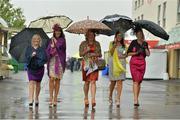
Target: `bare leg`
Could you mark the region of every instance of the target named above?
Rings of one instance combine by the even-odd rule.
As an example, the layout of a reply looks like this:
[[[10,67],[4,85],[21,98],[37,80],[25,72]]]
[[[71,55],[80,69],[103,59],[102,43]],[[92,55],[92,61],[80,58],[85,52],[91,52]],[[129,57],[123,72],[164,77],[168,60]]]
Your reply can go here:
[[[116,103],[118,107],[120,103],[120,99],[122,91],[122,87],[123,81],[122,80],[118,80],[117,83],[117,90]]]
[[[35,82],[36,81],[29,81],[29,103],[33,103],[34,96]]]
[[[93,108],[96,104],[95,98],[96,94],[96,81],[91,81],[91,94],[92,102],[92,106]]]
[[[140,90],[139,87],[139,83],[137,82],[133,82],[133,86],[134,100],[134,104],[138,104],[138,98]]]
[[[51,105],[52,103],[53,97],[54,83],[54,78],[50,77],[49,82],[49,90],[50,98],[49,101]]]
[[[60,79],[56,79],[55,82],[55,90],[54,101],[54,105],[58,104],[57,103],[57,100],[59,92],[60,86]]]
[[[39,96],[41,88],[40,84],[41,86],[41,82],[36,82],[36,93],[35,102],[37,102],[38,104],[39,100]]]
[[[109,90],[109,101],[111,105],[112,103],[112,99],[114,88],[116,84],[116,81],[110,81]]]
[[[90,82],[89,81],[85,81],[84,86],[84,92],[85,98],[84,99],[85,105],[88,105],[89,104],[88,99],[89,88]]]

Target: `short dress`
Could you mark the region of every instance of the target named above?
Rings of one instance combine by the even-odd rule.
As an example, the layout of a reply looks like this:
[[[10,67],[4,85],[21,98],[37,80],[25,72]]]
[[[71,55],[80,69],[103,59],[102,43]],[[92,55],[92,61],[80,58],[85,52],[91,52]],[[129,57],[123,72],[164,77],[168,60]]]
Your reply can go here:
[[[130,69],[132,78],[134,82],[136,82],[141,83],[144,77],[145,72],[146,68],[146,64],[145,57],[146,57],[145,50],[143,50],[143,52],[137,55],[132,56],[130,60]],[[136,52],[140,49],[142,49],[142,46],[136,41],[138,40],[133,40],[130,45],[128,49],[128,53],[131,52]]]
[[[63,69],[60,61],[58,55],[55,56],[50,59],[49,68],[49,75],[54,78],[59,79],[61,80],[63,76]],[[58,73],[55,72],[55,67],[58,67]],[[58,66],[55,66],[56,60],[58,60],[58,64],[59,62]]]
[[[98,79],[99,74],[99,70],[94,71],[91,73],[87,75],[87,71],[84,70],[85,64],[87,63],[85,63],[88,58],[89,60],[89,53],[88,53],[83,57],[82,64],[82,80],[85,81],[97,81]],[[89,46],[87,41],[83,41],[80,46],[79,49],[79,53],[82,53],[84,49],[85,49],[88,45],[91,49],[90,53],[97,53],[101,54],[101,48],[99,42],[95,41],[94,44],[95,45]]]

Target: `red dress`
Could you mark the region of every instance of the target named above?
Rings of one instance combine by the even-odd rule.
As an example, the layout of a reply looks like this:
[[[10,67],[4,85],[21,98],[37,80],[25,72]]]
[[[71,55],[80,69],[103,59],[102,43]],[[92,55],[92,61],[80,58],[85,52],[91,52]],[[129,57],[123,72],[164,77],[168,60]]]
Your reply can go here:
[[[146,57],[145,51],[143,51],[143,52],[137,55],[132,56],[130,60],[130,69],[132,78],[134,82],[136,82],[141,83],[143,79],[145,73],[146,65],[145,57]],[[137,40],[133,40],[130,45],[128,49],[128,52],[138,52],[136,51],[142,47],[140,46],[142,45],[138,44]]]

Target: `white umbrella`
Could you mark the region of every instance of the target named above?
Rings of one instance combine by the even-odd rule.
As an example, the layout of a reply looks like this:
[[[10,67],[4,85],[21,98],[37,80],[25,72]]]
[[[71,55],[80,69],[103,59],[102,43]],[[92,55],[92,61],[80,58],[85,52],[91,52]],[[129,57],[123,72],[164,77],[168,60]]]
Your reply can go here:
[[[43,17],[39,19],[32,21],[29,25],[30,28],[43,28],[43,29],[46,33],[50,33],[52,32],[52,28],[54,24],[58,24],[62,27],[60,28],[67,28],[70,23],[72,23],[72,21],[69,17],[65,16],[61,15],[63,16],[51,16]]]

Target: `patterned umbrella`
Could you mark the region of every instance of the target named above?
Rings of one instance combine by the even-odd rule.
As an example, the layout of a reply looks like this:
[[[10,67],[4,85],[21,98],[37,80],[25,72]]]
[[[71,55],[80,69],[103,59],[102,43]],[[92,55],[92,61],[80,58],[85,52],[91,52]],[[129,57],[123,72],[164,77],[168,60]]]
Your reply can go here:
[[[53,25],[57,23],[58,25],[59,23],[62,28],[67,28],[70,23],[72,23],[72,21],[69,17],[63,16],[46,16],[48,17],[43,17],[37,20],[33,21],[29,24],[29,28],[43,28],[43,30],[47,33],[51,33],[52,31],[52,29]]]
[[[73,23],[73,24],[66,29],[67,32],[78,34],[84,34],[88,31],[86,30],[95,30],[95,32],[100,32],[105,30],[107,31],[111,31],[111,29],[109,27],[102,23],[94,20],[90,20],[88,19],[86,20],[85,20]]]
[[[114,15],[109,15],[105,17],[101,20],[99,21],[105,24],[113,30],[111,31],[104,31],[100,34],[104,34],[110,36],[115,34],[117,30],[118,31],[122,31],[120,32],[124,33],[132,27],[133,25],[132,19],[128,17],[123,15],[113,14]]]

